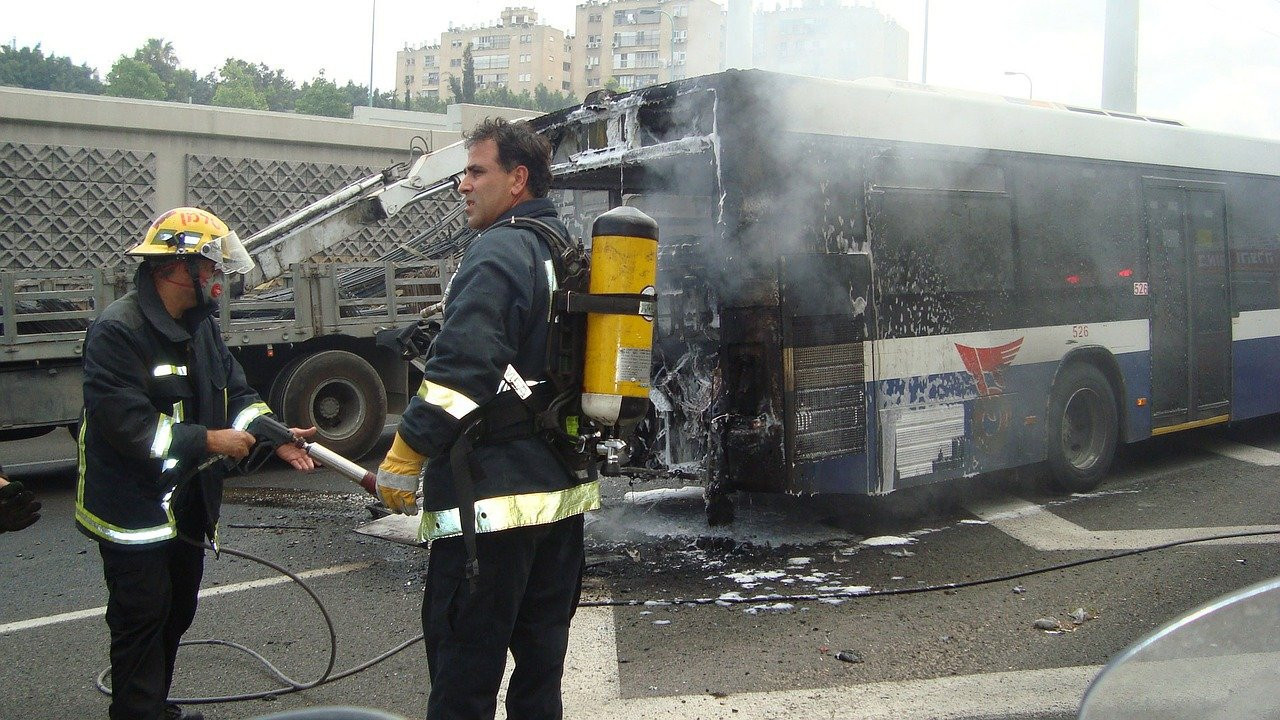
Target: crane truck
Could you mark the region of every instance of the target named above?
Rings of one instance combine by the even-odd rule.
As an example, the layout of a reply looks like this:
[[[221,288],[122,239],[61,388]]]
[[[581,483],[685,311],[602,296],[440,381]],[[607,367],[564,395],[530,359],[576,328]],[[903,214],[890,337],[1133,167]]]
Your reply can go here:
[[[460,221],[461,206],[440,214],[418,244],[404,243],[389,249],[379,261],[347,263],[313,263],[313,257],[366,224],[395,215],[425,199],[453,189],[455,175],[465,162],[465,151],[459,143],[421,156],[403,178],[394,167],[362,178],[259,231],[244,241],[257,265],[238,297],[220,307],[220,325],[224,339],[243,365],[250,383],[290,425],[319,427],[319,441],[342,456],[359,457],[373,449],[386,424],[386,414],[401,411],[411,394],[415,368],[403,359],[386,332],[418,321],[423,309],[437,306],[455,266],[456,251],[470,236]],[[108,304],[130,290],[133,267],[125,266],[72,269],[0,269],[0,441],[37,436],[60,426],[75,431],[82,402],[82,357],[86,327]]]

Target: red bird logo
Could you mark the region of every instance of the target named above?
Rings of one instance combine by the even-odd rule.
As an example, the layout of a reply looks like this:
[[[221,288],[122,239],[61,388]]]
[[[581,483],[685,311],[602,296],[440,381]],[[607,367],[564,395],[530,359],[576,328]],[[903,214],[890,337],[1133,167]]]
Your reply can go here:
[[[955,346],[967,370],[974,379],[979,395],[986,396],[1001,394],[1003,390],[1003,371],[1011,365],[1025,338],[1019,338],[1013,341],[1000,346],[980,348],[957,344]]]

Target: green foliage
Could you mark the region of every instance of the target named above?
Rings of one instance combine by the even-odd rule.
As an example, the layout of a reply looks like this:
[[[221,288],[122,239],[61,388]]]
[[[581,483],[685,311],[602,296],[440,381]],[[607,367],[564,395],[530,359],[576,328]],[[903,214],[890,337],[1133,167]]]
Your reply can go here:
[[[579,104],[579,100],[571,92],[551,91],[540,83],[534,91],[535,109],[545,112],[550,112]]]
[[[344,89],[338,88],[334,82],[326,79],[321,75],[309,83],[304,83],[295,106],[296,112],[302,114],[333,117],[350,118],[352,114],[352,104],[349,93]]]
[[[173,44],[161,38],[150,38],[130,56],[122,56],[112,67],[105,85],[99,81],[96,70],[55,55],[45,56],[38,44],[33,48],[0,47],[0,85],[129,97],[249,109],[281,111],[335,117],[351,117],[352,106],[370,104],[370,88],[350,82],[340,87],[320,75],[300,88],[280,70],[230,57],[217,72],[198,77],[195,71],[182,67]],[[532,94],[526,90],[517,94],[505,86],[478,90],[471,44],[464,49],[462,75],[447,77],[454,102],[523,108],[546,112],[578,104],[575,96],[539,85]],[[442,98],[397,96],[394,91],[380,92],[372,90],[372,106],[437,113],[447,112],[447,102]]]
[[[475,102],[476,88],[476,84],[474,60],[472,50],[472,43],[468,42],[463,53],[463,73],[461,91],[462,102],[470,103]]]
[[[62,57],[52,54],[45,56],[38,43],[35,47],[0,46],[0,85],[40,90],[46,90],[90,94],[101,94],[104,88],[95,70],[85,65],[76,65],[67,57]]]
[[[179,62],[172,43],[159,38],[150,38],[143,45],[134,52],[132,59],[146,64],[153,71],[163,84],[165,91],[164,99],[184,101],[186,97],[180,98],[175,95],[175,80],[179,67]]]
[[[161,79],[146,62],[127,57],[121,56],[112,67],[107,77],[107,85],[105,92],[109,96],[154,100],[164,100],[167,94],[165,86]]]
[[[408,109],[416,111],[443,114],[447,112],[447,101],[437,97],[424,97],[410,99]]]
[[[223,105],[230,107],[241,107],[264,110],[285,111],[293,111],[299,92],[293,81],[286,77],[281,69],[272,70],[264,64],[253,64],[237,58],[228,58],[219,72],[220,80],[212,104],[221,105],[217,99],[223,85],[229,84],[237,86],[234,92],[225,93],[223,97],[242,99],[253,104],[243,105]]]
[[[226,61],[220,71],[220,79],[211,102],[214,106],[248,109],[265,110],[269,108],[266,96],[258,87],[256,81],[257,74],[254,67],[245,61],[232,58]]]
[[[451,96],[455,102],[462,102],[463,93],[461,79],[450,73],[448,80]]]
[[[509,107],[531,109],[535,109],[535,101],[531,94],[527,91],[517,94],[506,86],[480,89],[476,92],[473,100],[474,104],[499,107]]]
[[[203,77],[198,77],[194,71],[180,68],[175,71],[169,99],[176,102],[211,105],[217,86],[217,78],[214,73],[210,73]]]

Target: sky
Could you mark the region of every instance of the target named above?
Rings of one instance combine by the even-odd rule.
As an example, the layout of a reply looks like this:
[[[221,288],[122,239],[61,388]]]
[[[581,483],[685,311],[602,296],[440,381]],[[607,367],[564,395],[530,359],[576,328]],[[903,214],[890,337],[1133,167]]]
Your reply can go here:
[[[384,90],[394,87],[396,50],[434,43],[449,26],[495,23],[504,6],[532,6],[546,23],[572,33],[576,0],[470,0],[458,3],[435,0],[360,0],[340,4],[278,0],[223,0],[213,4],[188,0],[109,2],[81,0],[45,0],[41,2],[6,2],[0,21],[0,42],[21,47],[40,43],[44,51],[96,67],[104,80],[113,62],[155,36],[172,42],[181,64],[202,74],[216,70],[228,56],[281,69],[299,85],[322,72],[330,80],[368,85]],[[845,0],[846,4],[873,5],[907,29],[910,35],[909,80],[921,81],[925,6],[929,7],[928,83],[1024,98],[1030,90],[1036,99],[1099,107],[1104,0]],[[1142,0],[1140,10],[1138,112],[1209,129],[1280,139],[1280,0]],[[786,7],[800,0],[755,0],[758,8]]]

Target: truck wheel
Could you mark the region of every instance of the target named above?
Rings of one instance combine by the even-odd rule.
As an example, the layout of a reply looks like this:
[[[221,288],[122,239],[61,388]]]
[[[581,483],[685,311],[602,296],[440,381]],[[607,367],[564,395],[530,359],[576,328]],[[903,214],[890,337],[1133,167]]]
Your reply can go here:
[[[271,395],[289,425],[297,427],[317,426],[318,430],[316,441],[337,453],[352,459],[357,459],[368,453],[380,438],[385,423],[387,403],[384,386],[378,374],[370,364],[355,354],[339,350],[327,350],[303,358],[283,371],[272,389]]]
[[[1050,393],[1047,422],[1047,458],[1051,483],[1059,489],[1068,492],[1086,492],[1096,488],[1109,469],[1115,454],[1118,440],[1118,416],[1114,392],[1109,382],[1097,368],[1087,363],[1075,363],[1065,367]]]

